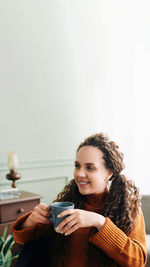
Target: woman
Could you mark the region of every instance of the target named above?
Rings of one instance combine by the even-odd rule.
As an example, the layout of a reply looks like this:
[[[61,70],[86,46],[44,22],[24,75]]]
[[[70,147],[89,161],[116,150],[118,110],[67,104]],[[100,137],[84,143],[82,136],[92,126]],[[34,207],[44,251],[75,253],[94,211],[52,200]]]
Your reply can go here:
[[[127,179],[121,172],[124,168],[123,155],[119,150],[118,146],[104,134],[100,133],[86,138],[84,142],[80,144],[77,150],[74,172],[74,178],[57,197],[56,201],[72,201],[75,205],[75,209],[62,212],[59,216],[70,215],[59,224],[56,232],[47,217],[51,214],[48,206],[42,203],[35,207],[33,211],[23,216],[16,221],[12,228],[16,242],[23,244],[44,235],[49,235],[49,239],[52,245],[49,249],[51,257],[51,266],[80,267],[85,267],[89,266],[94,267],[102,266],[141,267],[145,266],[146,260],[146,248],[144,220],[140,206],[140,199],[138,191],[133,182]]]

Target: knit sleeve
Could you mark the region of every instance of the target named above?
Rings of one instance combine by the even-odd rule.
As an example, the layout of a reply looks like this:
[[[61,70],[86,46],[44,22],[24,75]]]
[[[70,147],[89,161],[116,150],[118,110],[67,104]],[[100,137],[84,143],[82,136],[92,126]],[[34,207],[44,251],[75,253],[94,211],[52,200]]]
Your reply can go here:
[[[142,212],[141,210],[139,214],[136,218],[133,229],[129,236],[128,236],[121,230],[108,218],[107,217],[104,225],[102,229],[93,236],[89,238],[89,241],[101,249],[121,267],[132,267],[130,266],[139,267],[143,267],[145,266],[147,257],[146,252],[146,247],[145,226]]]
[[[50,224],[36,224],[30,227],[27,227],[22,229],[21,226],[25,221],[31,213],[32,212],[29,212],[21,217],[16,221],[12,224],[11,230],[13,234],[14,238],[14,241],[20,244],[24,244],[32,240],[34,240],[41,236],[42,236],[48,233],[50,229]]]

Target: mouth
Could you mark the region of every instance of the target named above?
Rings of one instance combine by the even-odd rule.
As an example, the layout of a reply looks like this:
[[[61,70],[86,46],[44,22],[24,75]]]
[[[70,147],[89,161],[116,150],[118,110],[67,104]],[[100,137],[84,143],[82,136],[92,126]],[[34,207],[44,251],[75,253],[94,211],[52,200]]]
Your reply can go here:
[[[79,181],[79,185],[85,185],[89,184],[89,182]]]

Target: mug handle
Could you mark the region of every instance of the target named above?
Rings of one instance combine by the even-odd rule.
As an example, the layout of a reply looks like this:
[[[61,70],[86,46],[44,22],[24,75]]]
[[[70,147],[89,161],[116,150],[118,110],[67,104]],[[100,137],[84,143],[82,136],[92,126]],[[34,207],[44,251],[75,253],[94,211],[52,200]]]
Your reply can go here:
[[[51,217],[52,216],[48,217],[48,220],[51,222],[53,222],[53,218]]]
[[[52,215],[48,217],[48,220],[51,222],[53,222],[53,218]],[[50,207],[50,206],[49,205],[49,207]]]

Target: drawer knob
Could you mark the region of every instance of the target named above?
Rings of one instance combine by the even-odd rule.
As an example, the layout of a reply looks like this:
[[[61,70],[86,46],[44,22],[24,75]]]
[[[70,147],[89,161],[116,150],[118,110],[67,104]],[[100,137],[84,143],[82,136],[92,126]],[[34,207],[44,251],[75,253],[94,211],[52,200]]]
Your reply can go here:
[[[18,211],[18,213],[23,213],[24,211],[23,207],[22,209],[21,207]]]

